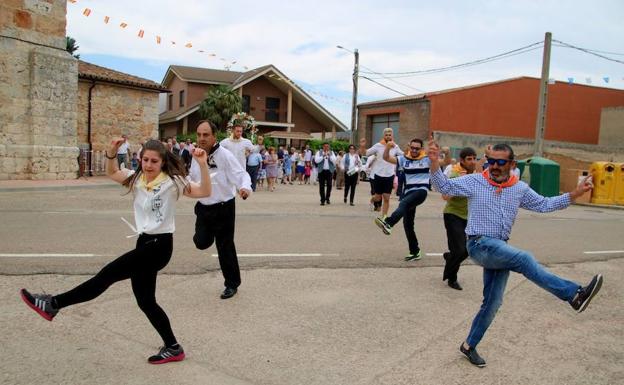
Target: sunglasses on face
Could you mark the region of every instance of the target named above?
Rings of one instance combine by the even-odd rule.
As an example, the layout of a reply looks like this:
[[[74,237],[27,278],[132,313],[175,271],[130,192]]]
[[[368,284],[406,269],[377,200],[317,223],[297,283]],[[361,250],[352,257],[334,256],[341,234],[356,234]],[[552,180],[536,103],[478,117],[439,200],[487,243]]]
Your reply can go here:
[[[410,147],[410,150],[413,151],[419,151],[423,148],[419,147]]]
[[[504,166],[509,162],[511,162],[511,160],[505,159],[499,159],[491,158],[487,157],[487,162],[489,165],[493,165],[496,164],[499,166]]]

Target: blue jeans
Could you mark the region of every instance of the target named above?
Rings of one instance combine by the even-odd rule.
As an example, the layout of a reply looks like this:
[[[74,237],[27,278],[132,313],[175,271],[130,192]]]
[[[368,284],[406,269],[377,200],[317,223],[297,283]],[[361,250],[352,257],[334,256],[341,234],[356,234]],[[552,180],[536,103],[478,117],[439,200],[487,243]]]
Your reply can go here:
[[[540,265],[530,253],[510,246],[503,240],[482,236],[467,240],[468,253],[473,260],[484,268],[483,279],[484,283],[483,296],[483,302],[479,311],[473,321],[470,332],[466,341],[470,347],[475,347],[480,341],[493,320],[498,309],[502,304],[504,292],[510,271],[520,273],[535,284],[548,291],[562,300],[571,301],[580,287],[577,283],[563,279],[553,274]]]

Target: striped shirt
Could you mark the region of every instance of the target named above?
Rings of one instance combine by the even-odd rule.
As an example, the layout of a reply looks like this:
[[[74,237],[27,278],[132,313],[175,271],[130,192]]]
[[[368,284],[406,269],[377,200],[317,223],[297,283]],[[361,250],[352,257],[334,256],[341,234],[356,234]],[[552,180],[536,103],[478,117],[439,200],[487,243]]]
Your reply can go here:
[[[569,206],[571,202],[569,193],[549,198],[541,196],[529,187],[525,182],[519,181],[514,185],[503,189],[501,193],[496,193],[497,187],[489,184],[482,174],[471,174],[449,180],[440,169],[431,175],[431,182],[437,190],[446,195],[468,197],[468,224],[465,231],[468,236],[486,236],[506,241],[508,240],[520,207],[529,210],[543,213],[563,209]]]
[[[405,182],[404,193],[407,193],[417,189],[423,189],[430,190],[429,170],[431,165],[430,159],[426,156],[418,160],[413,160],[402,155],[398,157],[398,166],[403,170],[405,177]]]

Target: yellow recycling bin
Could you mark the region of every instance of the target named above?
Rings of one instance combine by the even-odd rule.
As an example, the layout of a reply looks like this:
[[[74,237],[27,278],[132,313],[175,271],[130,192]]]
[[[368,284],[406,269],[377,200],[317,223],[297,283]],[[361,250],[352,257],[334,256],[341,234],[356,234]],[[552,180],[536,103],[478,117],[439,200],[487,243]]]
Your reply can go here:
[[[594,187],[592,193],[591,203],[600,204],[615,204],[615,193],[616,171],[616,164],[609,162],[593,162],[590,168],[590,172],[593,178],[593,183]]]
[[[620,205],[624,205],[624,163],[616,163],[615,166],[615,183],[614,198],[615,204]]]

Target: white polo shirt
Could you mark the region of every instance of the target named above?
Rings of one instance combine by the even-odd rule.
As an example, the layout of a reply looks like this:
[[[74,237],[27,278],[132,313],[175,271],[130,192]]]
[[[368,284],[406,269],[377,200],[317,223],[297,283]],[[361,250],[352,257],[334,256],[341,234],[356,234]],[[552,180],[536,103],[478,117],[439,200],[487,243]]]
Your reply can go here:
[[[371,174],[374,174],[375,176],[388,177],[395,175],[396,165],[388,162],[383,159],[383,155],[385,150],[385,145],[378,142],[366,151],[367,156],[376,155],[376,160],[372,166]],[[400,155],[404,155],[403,151],[395,144],[394,148],[390,149],[389,154],[390,156],[397,157]]]
[[[175,177],[175,182],[169,177],[164,181],[149,191],[144,187],[139,187],[139,183],[138,178],[135,182],[133,190],[134,199],[133,203],[136,233],[142,233],[151,234],[174,233],[175,229],[175,223],[174,219],[175,215],[176,202],[178,198],[178,191],[180,196],[184,193],[185,181],[179,177]],[[124,169],[127,177],[134,174],[134,170]]]
[[[199,199],[199,202],[205,205],[210,205],[231,200],[235,197],[237,190],[244,189],[251,191],[251,181],[249,175],[230,151],[225,148],[220,146],[208,158],[209,173],[211,177],[212,193],[209,197]],[[199,183],[201,180],[201,171],[199,165],[193,157],[188,177],[191,181]]]

